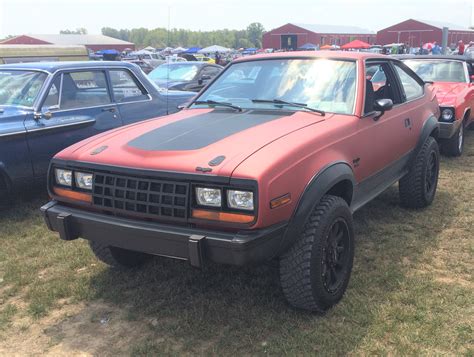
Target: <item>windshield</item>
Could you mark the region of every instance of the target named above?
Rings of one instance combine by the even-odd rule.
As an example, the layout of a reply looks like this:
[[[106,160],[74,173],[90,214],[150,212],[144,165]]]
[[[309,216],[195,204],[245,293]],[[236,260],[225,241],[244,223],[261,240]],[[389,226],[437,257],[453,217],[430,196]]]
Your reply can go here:
[[[275,59],[244,62],[232,64],[197,100],[202,101],[215,101],[229,103],[245,109],[266,108],[278,108],[283,107],[277,103],[263,103],[254,100],[281,100],[289,102],[304,104],[314,109],[329,112],[345,114],[352,114],[354,109],[356,76],[356,63],[352,61],[317,59]],[[284,109],[290,109],[287,105]],[[195,104],[194,107],[201,106]]]
[[[32,107],[47,76],[46,73],[29,71],[9,70],[0,70],[0,105],[7,105]]]
[[[420,76],[424,81],[443,82],[459,82],[466,83],[467,81],[465,70],[462,62],[449,60],[407,60],[403,62]]]
[[[149,77],[153,80],[168,80],[191,81],[196,75],[199,69],[197,65],[179,64],[167,65],[169,64],[165,64],[159,66],[151,72],[150,71]]]

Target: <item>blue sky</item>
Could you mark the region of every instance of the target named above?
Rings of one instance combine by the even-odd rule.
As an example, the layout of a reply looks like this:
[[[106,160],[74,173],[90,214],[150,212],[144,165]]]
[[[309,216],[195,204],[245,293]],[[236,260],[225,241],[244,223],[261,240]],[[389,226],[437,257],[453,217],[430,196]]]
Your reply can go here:
[[[62,29],[88,28],[89,33],[100,33],[100,29],[105,26],[119,28],[147,27],[145,28],[168,27],[168,7],[171,14],[171,27],[198,30],[204,30],[228,28],[233,29],[242,29],[252,22],[261,22],[267,30],[289,22],[315,24],[343,24],[356,26],[375,31],[408,18],[443,21],[465,26],[472,25],[472,9],[474,0],[326,0],[174,0],[35,0],[0,0],[0,37],[8,35],[57,33]]]

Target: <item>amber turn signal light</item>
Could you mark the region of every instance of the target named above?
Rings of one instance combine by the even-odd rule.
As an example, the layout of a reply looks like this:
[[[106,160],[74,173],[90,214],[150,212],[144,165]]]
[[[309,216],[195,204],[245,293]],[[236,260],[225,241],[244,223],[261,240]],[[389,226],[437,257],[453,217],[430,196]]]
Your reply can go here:
[[[270,208],[273,209],[289,203],[291,202],[291,195],[292,194],[288,193],[284,195],[274,199],[270,201]]]
[[[255,216],[242,214],[223,212],[217,211],[211,211],[194,209],[192,212],[192,217],[194,218],[210,220],[226,222],[239,223],[249,223],[254,222]]]
[[[91,194],[81,192],[77,192],[70,190],[57,187],[54,187],[53,190],[56,195],[73,200],[85,202],[90,203],[92,202],[92,198]]]

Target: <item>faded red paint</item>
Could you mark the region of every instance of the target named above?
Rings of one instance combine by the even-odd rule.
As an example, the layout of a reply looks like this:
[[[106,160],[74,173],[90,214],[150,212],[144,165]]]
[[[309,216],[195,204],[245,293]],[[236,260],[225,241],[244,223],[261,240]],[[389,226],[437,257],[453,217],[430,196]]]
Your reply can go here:
[[[307,43],[311,43],[315,45],[320,45],[335,44],[342,45],[354,40],[360,40],[374,45],[376,36],[375,34],[336,34],[338,33],[330,34],[324,33],[324,34],[313,32],[292,24],[287,24],[268,32],[263,35],[263,48],[272,48],[281,49],[281,35],[297,35],[297,46],[300,47]]]

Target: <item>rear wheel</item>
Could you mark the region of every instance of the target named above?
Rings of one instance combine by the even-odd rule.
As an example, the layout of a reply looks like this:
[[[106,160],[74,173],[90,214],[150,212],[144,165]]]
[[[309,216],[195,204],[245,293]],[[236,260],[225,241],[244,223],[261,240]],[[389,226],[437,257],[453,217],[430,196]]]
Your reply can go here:
[[[461,156],[463,152],[464,142],[464,126],[462,123],[458,130],[453,136],[453,137],[445,141],[442,145],[442,150],[443,154],[450,156],[456,157]]]
[[[440,160],[439,149],[437,142],[433,137],[428,137],[421,149],[418,153],[410,169],[409,173],[402,178],[399,182],[399,193],[401,202],[403,206],[411,208],[423,208],[428,206],[433,202],[437,187],[439,172],[439,164]]]
[[[294,307],[322,313],[340,301],[344,294],[348,284],[352,268],[354,253],[354,237],[352,215],[347,203],[340,197],[325,195],[315,208],[306,223],[303,233],[296,242],[280,259],[280,277],[283,293],[290,304]]]
[[[129,268],[139,266],[145,263],[149,258],[150,260],[151,255],[143,253],[106,245],[92,241],[88,241],[91,249],[97,258],[108,265],[116,268],[123,267]]]

